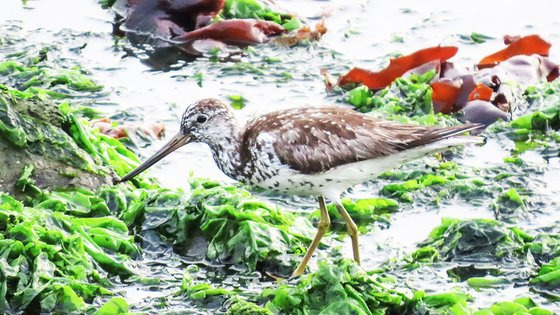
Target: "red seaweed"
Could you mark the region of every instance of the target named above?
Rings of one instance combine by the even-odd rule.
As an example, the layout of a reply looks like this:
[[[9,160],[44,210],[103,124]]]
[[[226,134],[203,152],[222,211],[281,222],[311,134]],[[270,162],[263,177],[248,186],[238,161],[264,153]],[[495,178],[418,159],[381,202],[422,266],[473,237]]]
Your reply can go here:
[[[548,56],[551,44],[546,41],[537,35],[531,35],[522,37],[512,42],[505,48],[497,52],[483,58],[478,64],[478,69],[493,67],[499,63],[517,55],[528,55],[537,54],[543,56]],[[506,43],[516,38],[514,37],[507,37],[505,40]]]
[[[505,81],[517,81],[523,86],[528,86],[544,80],[551,81],[556,79],[560,75],[559,66],[551,61],[547,56],[551,45],[536,34],[523,37],[505,35],[504,40],[508,47],[482,59],[478,65],[479,70],[472,73],[461,73],[454,68],[452,63],[445,61],[455,55],[458,49],[452,46],[446,47],[437,46],[419,50],[409,55],[389,60],[390,64],[383,70],[375,72],[359,68],[354,68],[345,75],[339,78],[338,85],[343,85],[351,83],[361,83],[373,91],[382,89],[386,87],[399,77],[415,73],[421,74],[429,70],[435,69],[438,74],[431,82],[433,108],[435,112],[449,113],[458,111],[470,104],[469,114],[472,119],[481,119],[481,113],[489,113],[493,110],[487,107],[492,106],[497,110],[504,112],[510,112],[512,108],[511,100],[513,96],[513,92],[509,86],[500,84]],[[507,116],[493,114],[491,120],[499,116],[507,120]]]
[[[468,97],[468,101],[479,100],[490,101],[493,93],[494,91],[489,87],[483,84],[478,83],[476,86],[471,92]]]
[[[282,26],[274,22],[254,19],[229,19],[216,22],[211,21],[223,8],[225,0],[127,0],[128,9],[124,24],[126,33],[132,41],[143,43],[149,43],[159,48],[167,47],[176,45],[184,51],[191,54],[196,54],[197,49],[193,47],[195,41],[204,40],[210,40],[216,47],[221,43],[240,45],[256,44],[266,42],[272,37],[288,32]],[[313,31],[309,28],[304,28],[296,33],[297,37],[303,34],[310,38],[318,39],[324,32],[325,28],[321,24],[321,28],[317,27],[317,31]]]
[[[232,19],[214,23],[173,38],[173,41],[180,44],[189,44],[195,40],[204,39],[211,39],[220,41],[231,44],[251,44],[262,43],[268,40],[270,36],[282,34],[287,31],[281,25],[271,22],[261,20],[249,19]]]
[[[440,81],[438,82],[434,82],[431,84],[432,92],[432,101],[434,109],[434,112],[438,113],[441,112],[447,114],[452,112],[457,99],[458,99],[461,89],[460,87],[453,84],[453,82]]]
[[[129,8],[125,24],[127,30],[143,33],[153,33],[166,39],[188,32],[209,23],[211,19],[223,8],[224,0],[129,0],[128,3]]]
[[[401,76],[408,71],[431,61],[438,60],[442,62],[454,56],[459,48],[452,46],[437,46],[419,50],[409,55],[396,58],[390,60],[389,66],[378,72],[374,72],[359,68],[354,68],[348,73],[340,78],[338,84],[343,85],[351,83],[362,83],[372,90],[378,90],[384,88],[392,83],[397,78]]]

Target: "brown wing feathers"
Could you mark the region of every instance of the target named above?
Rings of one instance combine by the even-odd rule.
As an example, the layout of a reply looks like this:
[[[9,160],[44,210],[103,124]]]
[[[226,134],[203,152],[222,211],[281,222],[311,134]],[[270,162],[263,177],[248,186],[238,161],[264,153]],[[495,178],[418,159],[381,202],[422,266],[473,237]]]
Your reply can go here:
[[[282,163],[305,174],[311,174],[325,171],[336,166],[365,160],[388,155],[400,151],[428,144],[472,130],[482,128],[475,124],[447,127],[429,127],[399,124],[364,115],[351,110],[333,107],[321,108],[294,109],[276,112],[265,115],[248,124],[243,135],[243,151],[248,153],[251,146],[260,146],[256,139],[260,133],[270,133],[274,140],[273,144],[274,150]]]

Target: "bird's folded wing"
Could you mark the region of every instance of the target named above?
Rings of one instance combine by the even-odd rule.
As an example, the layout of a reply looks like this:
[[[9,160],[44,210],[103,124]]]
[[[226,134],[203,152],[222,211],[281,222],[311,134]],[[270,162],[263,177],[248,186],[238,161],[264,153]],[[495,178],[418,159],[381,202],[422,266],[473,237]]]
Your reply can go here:
[[[258,135],[267,134],[276,154],[282,163],[293,169],[305,174],[313,174],[323,172],[341,165],[389,155],[396,152],[428,144],[474,129],[479,129],[478,125],[471,124],[448,127],[429,127],[399,124],[364,115],[353,111],[339,108],[338,107],[298,109],[271,113],[255,120],[248,125],[243,139],[244,147],[259,146]]]

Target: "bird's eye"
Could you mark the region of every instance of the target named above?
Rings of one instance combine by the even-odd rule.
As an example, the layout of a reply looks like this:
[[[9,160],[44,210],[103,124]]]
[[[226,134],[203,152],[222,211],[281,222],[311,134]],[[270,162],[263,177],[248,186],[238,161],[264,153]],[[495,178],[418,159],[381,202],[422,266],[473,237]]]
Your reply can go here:
[[[197,123],[200,123],[201,124],[207,121],[207,119],[208,119],[206,115],[199,115],[196,119]]]

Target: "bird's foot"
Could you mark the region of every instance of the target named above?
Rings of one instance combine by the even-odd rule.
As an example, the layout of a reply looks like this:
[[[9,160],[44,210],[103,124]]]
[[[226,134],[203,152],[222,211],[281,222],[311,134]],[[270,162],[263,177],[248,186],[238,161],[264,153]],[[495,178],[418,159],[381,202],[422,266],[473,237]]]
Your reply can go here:
[[[290,279],[296,278],[302,275],[305,271],[305,270],[307,263],[303,264],[303,263],[296,268],[290,277]]]

